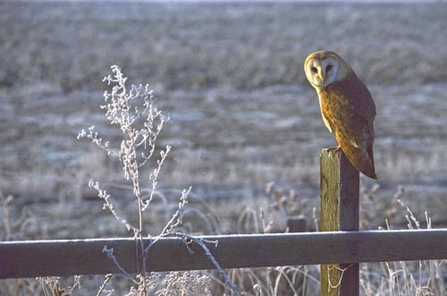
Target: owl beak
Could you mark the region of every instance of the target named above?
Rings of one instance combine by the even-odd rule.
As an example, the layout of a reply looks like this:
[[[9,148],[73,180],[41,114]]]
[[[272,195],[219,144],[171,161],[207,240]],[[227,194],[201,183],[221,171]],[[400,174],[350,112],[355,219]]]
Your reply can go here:
[[[325,82],[326,74],[324,70],[323,72],[321,67],[317,69],[320,71],[318,71],[318,75],[320,79],[323,83],[324,80]]]

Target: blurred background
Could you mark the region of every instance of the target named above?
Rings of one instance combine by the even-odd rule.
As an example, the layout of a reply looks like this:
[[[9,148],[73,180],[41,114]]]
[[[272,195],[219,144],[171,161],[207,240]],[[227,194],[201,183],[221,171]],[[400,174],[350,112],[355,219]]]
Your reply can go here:
[[[303,64],[306,55],[317,50],[334,50],[346,60],[370,89],[377,106],[375,154],[378,182],[363,177],[362,228],[375,229],[390,219],[398,225],[405,223],[404,215],[395,218],[396,195],[403,200],[420,220],[425,221],[426,210],[436,225],[445,225],[447,177],[447,102],[447,7],[444,1],[428,1],[397,3],[308,2],[254,3],[247,2],[209,3],[134,2],[76,2],[0,2],[0,13],[0,188],[5,206],[7,197],[13,198],[12,222],[24,216],[33,219],[19,230],[14,238],[74,238],[119,235],[127,233],[101,206],[101,202],[87,185],[91,178],[101,182],[114,196],[125,212],[133,200],[127,200],[129,184],[123,181],[120,164],[86,140],[78,141],[76,137],[80,130],[95,125],[102,137],[118,146],[123,135],[106,121],[100,108],[107,85],[102,80],[112,65],[119,65],[131,84],[149,84],[157,98],[157,106],[171,118],[159,138],[158,146],[172,145],[172,150],[160,175],[159,186],[162,197],[160,203],[177,204],[179,191],[192,185],[192,206],[209,213],[211,206],[219,226],[212,230],[191,226],[197,232],[237,232],[235,224],[243,209],[268,210],[275,198],[265,186],[299,200],[299,213],[310,215],[319,202],[319,153],[322,148],[335,145],[335,141],[322,122],[316,94],[305,79]],[[87,230],[79,224],[84,219],[96,224]]]

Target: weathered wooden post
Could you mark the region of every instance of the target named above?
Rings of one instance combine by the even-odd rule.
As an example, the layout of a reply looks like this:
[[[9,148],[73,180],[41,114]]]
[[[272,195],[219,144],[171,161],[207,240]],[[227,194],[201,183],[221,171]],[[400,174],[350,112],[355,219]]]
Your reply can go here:
[[[326,148],[321,151],[320,156],[320,231],[359,231],[359,173],[351,164],[340,150],[336,151]],[[329,296],[352,296],[359,295],[359,264],[329,264],[325,265],[321,265],[321,290],[320,295]],[[331,247],[329,244],[326,251],[331,252]]]

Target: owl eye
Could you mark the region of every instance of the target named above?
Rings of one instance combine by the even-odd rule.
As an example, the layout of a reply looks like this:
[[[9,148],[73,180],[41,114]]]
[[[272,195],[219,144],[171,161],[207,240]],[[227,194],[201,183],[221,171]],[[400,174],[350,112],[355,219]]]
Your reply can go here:
[[[313,74],[314,72],[314,74],[318,72],[317,68],[315,67],[311,67],[310,69]]]
[[[332,65],[327,65],[326,68],[326,73],[330,71],[333,67]]]

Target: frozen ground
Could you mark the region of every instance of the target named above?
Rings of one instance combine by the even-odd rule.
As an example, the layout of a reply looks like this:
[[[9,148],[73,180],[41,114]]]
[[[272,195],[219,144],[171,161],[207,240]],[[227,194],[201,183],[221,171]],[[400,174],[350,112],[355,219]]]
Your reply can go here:
[[[113,64],[120,65],[131,83],[148,83],[154,88],[160,108],[170,114],[172,120],[164,129],[160,143],[172,145],[173,149],[160,180],[161,190],[181,189],[192,185],[194,195],[210,198],[234,199],[243,204],[265,199],[263,192],[266,183],[272,181],[286,189],[293,189],[313,206],[318,204],[318,150],[335,143],[321,121],[316,95],[305,80],[302,64],[307,54],[320,49],[333,49],[346,59],[370,88],[377,105],[375,157],[381,189],[373,228],[383,222],[397,185],[404,185],[406,192],[404,199],[422,221],[427,210],[435,223],[445,223],[445,202],[447,186],[447,133],[446,128],[447,100],[447,9],[444,3],[383,4],[321,3],[238,4],[86,3],[21,3],[0,3],[0,122],[2,129],[0,136],[0,188],[4,195],[13,194],[19,206],[30,206],[45,227],[32,230],[30,235],[35,237],[56,235],[62,237],[92,236],[68,222],[66,226],[56,222],[62,215],[68,219],[85,216],[82,210],[91,211],[92,193],[85,186],[92,176],[113,187],[121,178],[117,164],[107,159],[89,143],[76,141],[77,132],[95,124],[106,138],[119,139],[119,133],[111,129],[101,115],[102,92],[106,86],[101,81]],[[81,202],[76,211],[69,205]],[[365,180],[368,187],[374,183]]]

